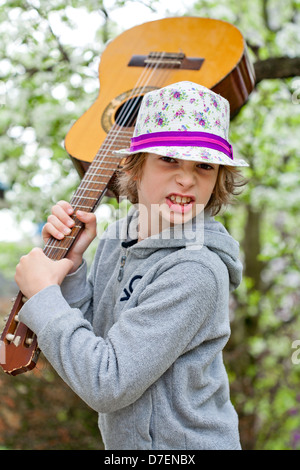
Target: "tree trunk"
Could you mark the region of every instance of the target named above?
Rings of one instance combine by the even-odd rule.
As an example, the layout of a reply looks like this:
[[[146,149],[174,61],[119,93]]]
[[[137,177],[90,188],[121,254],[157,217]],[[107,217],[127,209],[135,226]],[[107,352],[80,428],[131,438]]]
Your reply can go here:
[[[248,298],[244,303],[238,305],[236,312],[237,317],[232,324],[232,332],[230,340],[225,351],[225,362],[234,364],[234,372],[236,376],[236,380],[232,383],[231,388],[232,395],[239,397],[237,405],[236,404],[239,417],[239,423],[242,446],[244,450],[254,450],[256,443],[257,416],[255,411],[252,413],[244,413],[245,404],[253,397],[255,393],[253,377],[248,374],[253,366],[255,367],[255,361],[253,357],[249,352],[249,338],[259,335],[258,324],[258,320],[259,314],[254,315],[249,312],[250,308]],[[253,284],[248,291],[249,293],[261,290],[261,274],[264,264],[259,261],[258,257],[261,251],[260,237],[262,213],[255,211],[249,204],[246,207],[247,214],[244,233],[244,239],[242,243],[244,254],[244,267],[243,276],[251,279]]]
[[[254,66],[256,77],[256,84],[265,79],[281,79],[293,77],[300,76],[300,57],[276,57],[263,60],[255,61]]]
[[[246,206],[247,215],[244,240],[243,239],[242,245],[245,257],[244,268],[244,276],[251,278],[253,281],[253,289],[260,290],[261,286],[261,272],[263,268],[263,264],[258,258],[261,251],[260,233],[261,219],[261,213],[253,210],[253,208],[249,205]]]

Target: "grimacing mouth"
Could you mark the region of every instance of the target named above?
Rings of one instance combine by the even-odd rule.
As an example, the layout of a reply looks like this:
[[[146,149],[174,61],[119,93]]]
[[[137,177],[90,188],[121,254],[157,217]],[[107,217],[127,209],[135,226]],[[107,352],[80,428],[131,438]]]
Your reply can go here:
[[[187,205],[195,201],[195,200],[194,196],[188,195],[181,195],[176,193],[172,193],[166,197],[173,202],[171,203],[175,203],[181,205]]]

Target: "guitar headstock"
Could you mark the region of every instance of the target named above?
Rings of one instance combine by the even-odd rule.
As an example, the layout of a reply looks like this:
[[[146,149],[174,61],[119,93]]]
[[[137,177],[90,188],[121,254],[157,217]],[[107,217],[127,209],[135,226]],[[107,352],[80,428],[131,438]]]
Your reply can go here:
[[[1,336],[0,347],[0,364],[5,373],[12,375],[16,375],[33,369],[35,366],[40,352],[38,348],[36,335],[30,330],[23,323],[19,321],[18,313],[26,300],[21,292],[19,292],[14,304],[13,308],[9,316]]]

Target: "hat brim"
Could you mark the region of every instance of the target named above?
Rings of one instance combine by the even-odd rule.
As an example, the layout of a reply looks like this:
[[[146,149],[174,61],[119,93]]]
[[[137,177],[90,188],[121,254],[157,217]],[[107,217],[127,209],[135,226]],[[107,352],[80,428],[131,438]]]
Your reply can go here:
[[[178,159],[185,160],[193,161],[201,163],[207,163],[230,166],[241,167],[249,167],[249,164],[244,160],[236,158],[232,159],[227,156],[222,152],[212,149],[197,147],[187,147],[189,146],[181,147],[177,146],[171,147],[160,146],[156,147],[149,147],[142,150],[134,151],[130,151],[130,149],[123,149],[113,152],[116,154],[126,156],[134,155],[134,154],[146,152]]]

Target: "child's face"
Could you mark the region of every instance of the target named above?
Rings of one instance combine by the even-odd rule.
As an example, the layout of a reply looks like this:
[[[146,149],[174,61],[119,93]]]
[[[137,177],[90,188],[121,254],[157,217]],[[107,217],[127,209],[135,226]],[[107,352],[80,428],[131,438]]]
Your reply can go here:
[[[150,233],[143,235],[145,236],[154,235],[153,231],[157,233],[162,229],[174,224],[185,223],[202,211],[207,204],[211,196],[215,186],[219,169],[219,165],[215,164],[200,163],[192,161],[181,160],[154,154],[148,154],[144,164],[141,178],[138,184],[138,190],[139,204],[143,205],[143,219],[148,218],[147,223],[149,228],[154,214],[160,213],[160,225],[159,229],[152,227]]]

